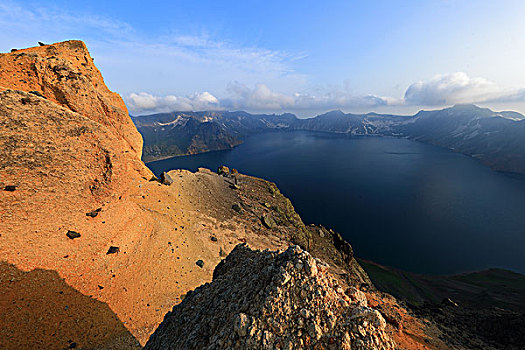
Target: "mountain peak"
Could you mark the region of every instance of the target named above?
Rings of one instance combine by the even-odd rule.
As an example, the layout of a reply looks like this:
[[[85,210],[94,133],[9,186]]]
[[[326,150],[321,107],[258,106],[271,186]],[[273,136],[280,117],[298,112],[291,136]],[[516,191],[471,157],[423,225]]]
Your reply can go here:
[[[319,117],[339,117],[347,115],[342,111],[338,109],[337,110],[333,110],[317,116],[316,118]]]
[[[463,104],[455,104],[454,106],[450,107],[450,109],[457,110],[479,110],[484,109],[474,104],[465,103]]]
[[[85,44],[78,40],[72,40],[46,45],[33,47],[0,54],[0,91],[11,89],[35,94],[80,114],[111,129],[122,138],[127,141],[134,153],[139,157],[142,151],[142,139],[131,121],[126,107],[121,97],[108,89],[100,72],[97,68]]]
[[[394,348],[394,343],[385,330],[386,322],[380,312],[368,305],[366,294],[355,288],[350,288],[347,293],[339,286],[339,282],[328,273],[328,266],[297,246],[292,246],[282,253],[267,251],[254,251],[244,245],[238,245],[223,262],[215,268],[213,281],[198,288],[192,292],[168,314],[146,345],[145,349],[165,349],[169,348],[186,349],[230,348],[255,349],[291,348],[298,344],[311,344],[311,348],[330,348],[347,349],[370,348],[386,350]]]

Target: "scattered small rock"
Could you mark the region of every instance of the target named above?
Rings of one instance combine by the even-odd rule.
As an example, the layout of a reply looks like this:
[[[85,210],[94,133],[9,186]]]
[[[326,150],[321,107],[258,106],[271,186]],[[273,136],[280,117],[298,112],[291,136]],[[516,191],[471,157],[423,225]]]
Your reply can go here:
[[[15,52],[19,50],[14,48],[13,49],[12,48],[10,52]]]
[[[200,259],[196,261],[196,265],[200,267],[201,268],[203,268],[204,264],[203,260],[200,260]]]
[[[165,172],[163,172],[160,176],[160,182],[165,185],[171,185],[173,182],[173,180],[169,174]]]
[[[368,302],[365,294],[361,291],[354,287],[350,287],[346,292],[347,295],[351,297],[353,301],[362,306],[368,306]]]
[[[307,319],[311,317],[311,312],[308,310],[304,308],[300,310],[300,314],[302,317]]]
[[[249,319],[247,315],[243,313],[239,313],[236,318],[234,325],[234,328],[238,335],[242,337],[246,336],[248,327],[249,325]]]
[[[272,229],[276,224],[273,218],[266,214],[264,214],[261,218],[261,220],[264,226],[269,229]]]
[[[110,246],[106,254],[106,255],[118,253],[120,252],[120,248],[116,246]]]
[[[29,93],[40,97],[44,98],[46,97],[39,92],[40,91],[33,90],[31,91],[29,91]]]
[[[75,239],[81,237],[81,234],[75,231],[69,230],[68,230],[66,234],[67,237],[71,239]]]
[[[242,211],[242,210],[239,204],[233,204],[232,207],[233,210],[239,213]]]
[[[444,299],[443,299],[441,304],[447,306],[456,307],[460,306],[458,304],[451,299],[450,298],[446,298]]]
[[[211,241],[216,242],[217,242],[217,238],[215,236],[211,236],[210,239]]]
[[[86,212],[86,216],[93,217],[93,218],[97,216],[102,209],[103,208],[98,208],[96,209],[91,211],[87,213]]]
[[[46,46],[46,44],[42,42],[38,41],[40,42],[38,42],[39,46]]]
[[[229,168],[223,165],[221,166],[219,166],[217,170],[217,174],[220,175],[224,176],[228,176],[230,175],[230,171]]]
[[[4,187],[4,191],[9,191],[11,192],[15,191],[17,186],[13,185],[8,185]]]

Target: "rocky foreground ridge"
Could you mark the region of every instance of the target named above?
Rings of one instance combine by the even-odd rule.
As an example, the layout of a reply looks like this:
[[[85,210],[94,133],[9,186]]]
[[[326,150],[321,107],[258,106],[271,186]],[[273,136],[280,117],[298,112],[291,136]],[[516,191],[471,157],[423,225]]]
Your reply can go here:
[[[210,286],[201,288],[211,292],[229,278],[238,278],[225,272],[235,265],[251,267],[255,291],[265,290],[264,279],[279,276],[280,268],[272,273],[256,270],[266,263],[283,268],[297,283],[305,277],[304,287],[327,292],[318,300],[315,293],[297,298],[294,288],[282,289],[281,299],[273,292],[264,295],[276,303],[294,303],[307,310],[306,298],[315,298],[311,317],[325,317],[328,310],[342,320],[353,319],[347,330],[339,323],[325,331],[325,322],[313,327],[315,340],[330,342],[329,329],[342,336],[347,332],[351,343],[374,341],[377,346],[391,346],[391,339],[399,349],[446,348],[436,325],[414,316],[391,296],[378,292],[354,258],[351,246],[335,232],[319,226],[305,225],[275,184],[224,169],[218,173],[203,169],[194,173],[175,169],[157,180],[140,159],[142,142],[120,97],[107,89],[84,44],[78,40],[59,43],[0,54],[0,349],[138,349],[145,344],[169,311],[180,302],[182,311],[201,295],[200,291],[185,298],[188,292],[212,280],[215,267],[241,242],[255,249],[285,250],[291,245],[301,245],[311,256],[329,264],[325,273],[316,261],[319,275],[307,277],[297,262],[288,268],[287,259],[312,261],[309,255],[296,249],[284,254],[251,252],[242,247],[217,270],[217,278]],[[366,326],[351,316],[357,306],[352,286],[365,292],[368,306],[379,312],[385,323],[378,316]],[[262,315],[272,315],[278,326],[299,331],[300,324],[277,324],[286,317],[297,317],[295,311],[258,309]],[[316,302],[325,301],[324,297],[345,299],[346,305],[333,310]],[[202,314],[202,325],[219,319],[216,313]],[[233,312],[239,301],[224,298],[224,308]],[[260,329],[269,332],[275,325],[261,319]],[[311,336],[306,326],[302,344]],[[251,287],[240,280],[239,288]],[[360,334],[359,324],[367,335]],[[257,316],[246,311],[245,316]]]
[[[145,350],[162,349],[342,349],[394,349],[394,342],[385,332],[386,322],[380,312],[368,306],[365,294],[353,287],[345,293],[339,282],[328,273],[328,266],[297,246],[292,246],[284,252],[254,251],[243,245],[239,245],[215,269],[213,282],[202,286],[187,295],[184,300],[165,316],[164,320],[145,346]]]

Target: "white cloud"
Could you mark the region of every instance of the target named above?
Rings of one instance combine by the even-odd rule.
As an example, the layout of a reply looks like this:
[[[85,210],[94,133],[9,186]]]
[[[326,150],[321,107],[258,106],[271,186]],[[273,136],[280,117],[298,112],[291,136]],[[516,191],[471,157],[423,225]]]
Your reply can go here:
[[[465,72],[455,72],[457,73],[438,75],[427,81],[421,81],[411,84],[405,92],[404,99],[407,104],[426,106],[443,106],[461,103],[480,103],[491,102],[514,101],[525,101],[525,89],[503,89],[496,84],[484,78],[477,77],[475,78],[469,77]]]
[[[221,109],[217,98],[208,92],[197,93],[190,96],[185,97],[170,95],[162,97],[154,96],[145,92],[138,93],[131,93],[126,99],[128,107],[132,113],[140,114],[176,111],[188,111],[211,110],[217,110]]]
[[[218,98],[211,95],[214,101],[199,102],[198,95],[187,97],[174,96],[158,97],[143,93],[139,94],[132,94],[126,99],[132,112],[139,113],[150,111],[181,111],[205,109],[212,110],[244,110],[256,112],[277,112],[290,111],[298,113],[305,111],[324,111],[333,109],[370,110],[385,108],[409,108],[429,106],[434,107],[443,107],[461,103],[496,104],[512,102],[525,103],[525,89],[503,89],[496,84],[484,78],[472,78],[462,71],[457,73],[438,75],[428,81],[421,81],[411,84],[407,89],[403,98],[387,97],[372,95],[353,95],[342,89],[333,88],[329,91],[321,91],[315,94],[309,93],[298,93],[288,94],[276,91],[264,84],[255,84],[252,88],[240,82],[232,82],[227,85],[225,96]],[[139,103],[139,97],[148,97],[143,104]]]
[[[230,94],[229,98],[224,99],[223,104],[231,109],[265,110],[285,110],[293,108],[295,105],[295,101],[294,97],[273,91],[267,86],[263,84],[256,84],[254,88],[250,88],[245,85],[238,82],[233,82],[228,85],[227,90]]]
[[[292,94],[286,94],[275,91],[264,84],[257,84],[252,88],[238,82],[231,82],[227,88],[227,96],[219,99],[207,92],[187,96],[178,96],[172,95],[160,97],[143,92],[139,93],[133,93],[126,97],[126,102],[132,114],[141,114],[157,112],[179,111],[216,110],[244,110],[256,112],[274,112],[293,111],[298,112],[312,110],[327,110],[336,108],[373,107],[399,104],[398,99],[378,97],[373,95],[363,96],[355,96],[339,91],[317,95],[296,93]]]

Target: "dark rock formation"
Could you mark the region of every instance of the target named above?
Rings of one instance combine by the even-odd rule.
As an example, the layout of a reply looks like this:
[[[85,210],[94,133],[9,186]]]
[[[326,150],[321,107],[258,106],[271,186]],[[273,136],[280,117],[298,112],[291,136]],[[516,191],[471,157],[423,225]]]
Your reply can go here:
[[[94,217],[98,216],[99,212],[103,209],[102,208],[98,208],[96,209],[91,211],[85,214],[87,215],[85,216]]]
[[[67,237],[71,239],[81,238],[81,234],[75,231],[69,230],[68,230],[66,234]]]
[[[173,179],[170,176],[170,175],[165,172],[163,172],[160,176],[160,182],[165,185],[171,185],[173,183]]]
[[[106,255],[119,253],[120,252],[120,248],[116,246],[111,246],[108,248],[108,252],[107,250]]]

